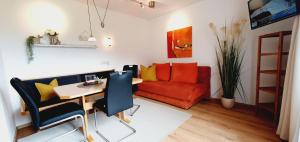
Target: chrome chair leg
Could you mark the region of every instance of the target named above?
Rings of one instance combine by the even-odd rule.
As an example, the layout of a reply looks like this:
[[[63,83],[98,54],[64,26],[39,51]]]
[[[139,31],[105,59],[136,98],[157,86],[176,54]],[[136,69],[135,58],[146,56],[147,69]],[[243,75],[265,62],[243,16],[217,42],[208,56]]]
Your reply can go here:
[[[118,140],[118,142],[119,142],[132,135],[136,133],[136,130],[125,122],[121,120],[120,121],[121,125],[122,124],[131,130],[132,132],[126,136]]]
[[[79,118],[81,119],[84,133],[84,136],[85,140],[83,141],[87,140],[87,138],[86,129],[84,124],[84,120],[83,116],[79,115],[71,117],[65,119],[51,124],[40,128],[41,129],[45,129],[52,126],[62,122],[67,121],[73,119],[80,117]],[[76,128],[70,131],[55,137],[48,139],[46,142],[54,141],[58,139],[68,135],[80,129],[78,128]]]
[[[133,107],[136,107],[132,113],[130,108],[130,114],[128,115],[132,116],[139,110],[140,106],[141,105],[135,104],[134,103]]]
[[[56,140],[68,135],[78,130],[79,130],[79,128],[75,128],[77,129],[74,129],[70,131],[55,137],[49,139],[45,142],[52,142],[53,141],[54,142]]]
[[[96,132],[101,138],[107,142],[109,142],[109,140],[105,137],[103,136],[105,135],[101,134],[98,128],[97,123],[97,113],[96,115],[97,111],[98,110],[94,109],[94,114],[95,124],[95,128]]]
[[[97,122],[96,116],[98,115],[96,115],[97,111],[95,107],[94,111],[95,125],[96,132],[101,138],[107,142],[111,142],[102,134],[101,134],[99,130],[98,131]],[[120,123],[124,125],[132,131],[131,133],[122,138],[117,141],[118,142],[119,142],[132,135],[136,133],[136,130],[132,127],[130,126],[125,122],[121,120],[120,119]]]
[[[97,113],[96,115],[97,111],[98,110],[94,109],[94,115],[95,123],[94,121],[95,126],[94,124],[96,130],[98,130],[97,127],[98,129],[97,125],[97,121],[96,119]]]

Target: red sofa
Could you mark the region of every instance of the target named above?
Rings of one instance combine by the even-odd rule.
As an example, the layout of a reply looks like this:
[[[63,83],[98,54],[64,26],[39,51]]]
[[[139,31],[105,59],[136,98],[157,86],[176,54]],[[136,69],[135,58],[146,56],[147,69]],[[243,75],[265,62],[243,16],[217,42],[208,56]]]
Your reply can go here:
[[[198,82],[194,84],[195,83],[186,83],[167,81],[145,81],[138,86],[138,90],[135,94],[135,95],[144,97],[159,101],[173,105],[181,108],[188,109],[199,102],[200,100],[205,98],[209,98],[211,93],[210,85],[211,73],[211,68],[206,66],[202,66],[198,67]]]

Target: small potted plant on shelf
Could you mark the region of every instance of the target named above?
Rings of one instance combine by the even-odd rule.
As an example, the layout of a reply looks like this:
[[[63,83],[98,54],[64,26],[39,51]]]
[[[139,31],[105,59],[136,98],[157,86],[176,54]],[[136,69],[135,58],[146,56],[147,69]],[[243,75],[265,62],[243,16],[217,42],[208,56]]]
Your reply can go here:
[[[242,34],[243,28],[246,22],[247,21],[243,19],[236,22],[233,22],[230,26],[226,26],[226,25],[218,30],[214,23],[210,23],[209,25],[211,29],[216,37],[218,46],[216,50],[217,64],[221,84],[222,96],[221,100],[222,104],[225,108],[233,108],[235,101],[235,94],[238,94],[245,103],[247,99],[244,92],[243,86],[241,82],[241,69],[244,57],[244,53],[242,49],[242,45],[243,41]]]
[[[26,50],[28,59],[28,63],[29,63],[34,59],[33,56],[33,49],[34,41],[35,37],[33,36],[29,36],[26,40],[26,48],[27,46]]]
[[[40,44],[40,39],[43,37],[39,35],[36,37],[34,36],[30,36],[26,38],[26,50],[28,59],[28,63],[29,63],[34,59],[33,54],[33,48],[34,44]]]

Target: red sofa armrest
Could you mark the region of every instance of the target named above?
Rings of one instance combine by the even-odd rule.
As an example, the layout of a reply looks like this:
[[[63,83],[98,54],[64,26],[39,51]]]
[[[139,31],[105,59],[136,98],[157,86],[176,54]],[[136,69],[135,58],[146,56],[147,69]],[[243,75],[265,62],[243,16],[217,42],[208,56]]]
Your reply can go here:
[[[210,98],[211,92],[211,67],[207,66],[199,66],[198,69],[198,83],[203,84],[205,84],[208,88],[203,97],[206,98]]]

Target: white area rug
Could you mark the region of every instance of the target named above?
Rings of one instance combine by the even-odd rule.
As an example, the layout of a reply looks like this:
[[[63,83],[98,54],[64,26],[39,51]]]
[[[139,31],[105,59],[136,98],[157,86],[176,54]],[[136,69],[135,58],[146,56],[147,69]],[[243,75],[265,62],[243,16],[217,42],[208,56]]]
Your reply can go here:
[[[140,99],[135,99],[134,102],[141,105],[141,108],[137,111],[133,117],[129,117],[131,121],[130,125],[138,131],[133,135],[122,141],[127,142],[159,142],[173,132],[178,127],[191,117],[191,115],[187,113],[176,110],[165,106]],[[97,112],[98,127],[101,133],[105,135],[110,141],[115,141],[131,132],[128,128],[121,124],[116,117],[108,117],[102,112]],[[51,138],[59,135],[71,130],[75,127],[82,125],[78,121],[74,121],[52,128],[39,132],[27,137],[18,140],[18,142],[42,142],[46,141]],[[79,142],[83,140],[83,133],[77,131],[60,139],[56,139],[55,142]],[[96,134],[94,126],[94,116],[92,113],[89,117],[89,131],[93,136],[96,142],[103,142],[103,140]]]

